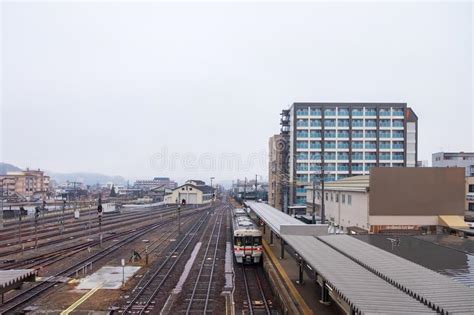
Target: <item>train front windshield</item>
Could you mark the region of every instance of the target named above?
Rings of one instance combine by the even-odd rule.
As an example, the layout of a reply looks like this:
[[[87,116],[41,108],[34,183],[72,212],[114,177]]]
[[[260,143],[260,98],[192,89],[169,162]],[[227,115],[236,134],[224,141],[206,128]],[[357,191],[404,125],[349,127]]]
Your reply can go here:
[[[262,244],[262,238],[260,237],[253,237],[253,246],[261,246]]]
[[[262,238],[260,237],[256,237],[248,236],[246,237],[234,237],[234,245],[237,246],[261,246],[262,244]]]
[[[234,245],[237,246],[242,246],[242,237],[234,237]]]

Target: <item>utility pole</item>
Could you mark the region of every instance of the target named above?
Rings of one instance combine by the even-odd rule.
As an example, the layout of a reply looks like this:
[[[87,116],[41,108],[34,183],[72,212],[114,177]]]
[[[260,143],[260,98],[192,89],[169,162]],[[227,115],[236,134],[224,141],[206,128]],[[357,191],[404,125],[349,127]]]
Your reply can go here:
[[[64,219],[65,213],[66,201],[67,200],[63,199],[62,211],[61,222],[61,234],[63,234],[64,230],[64,223],[65,217]]]
[[[20,206],[19,211],[19,217],[18,234],[18,242],[21,248],[21,233],[22,217],[22,212],[24,211],[24,207],[22,206]]]
[[[4,223],[3,209],[4,203],[4,180],[3,178],[1,182],[2,182],[2,186],[1,187],[2,191],[1,198],[0,218],[0,229],[3,229]],[[7,196],[8,194],[8,189],[7,191]]]
[[[244,190],[243,199],[245,202],[246,196],[246,189],[247,181],[247,177],[245,177],[244,186]]]
[[[100,246],[102,246],[102,228],[101,230],[102,224],[102,215],[103,209],[101,200],[101,196],[99,195],[98,205],[97,209],[98,213],[99,229]]]
[[[181,235],[181,225],[180,220],[181,206],[182,205],[178,204],[177,212],[178,216],[178,235]]]
[[[40,211],[40,210],[39,206],[36,206],[35,209],[35,250],[37,247],[38,239],[37,230],[38,222]]]
[[[314,176],[312,184],[312,224],[316,224],[315,215],[316,208],[315,204],[316,186],[316,176]]]
[[[258,201],[258,189],[257,180],[258,176],[256,173],[255,178],[255,201]]]
[[[325,224],[325,190],[324,186],[325,178],[324,163],[323,165],[321,175],[321,215],[321,224]]]

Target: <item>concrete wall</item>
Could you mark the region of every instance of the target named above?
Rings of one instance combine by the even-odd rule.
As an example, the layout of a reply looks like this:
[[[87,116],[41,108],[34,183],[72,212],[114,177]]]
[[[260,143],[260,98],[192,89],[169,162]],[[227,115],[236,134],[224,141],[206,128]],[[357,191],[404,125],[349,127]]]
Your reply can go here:
[[[327,219],[339,226],[346,228],[349,226],[356,226],[368,230],[368,194],[361,192],[343,192],[327,191],[328,195],[328,200],[325,200],[325,214]],[[351,204],[348,203],[349,195],[351,196]],[[344,195],[345,203],[342,202],[342,195]],[[333,198],[331,202],[331,192],[333,194]],[[317,203],[320,204],[321,200],[317,200]],[[339,194],[338,198],[336,198],[336,194]]]
[[[415,216],[438,215],[463,215],[465,206],[465,180],[463,168],[375,168],[370,171],[369,204],[369,215],[404,215]]]

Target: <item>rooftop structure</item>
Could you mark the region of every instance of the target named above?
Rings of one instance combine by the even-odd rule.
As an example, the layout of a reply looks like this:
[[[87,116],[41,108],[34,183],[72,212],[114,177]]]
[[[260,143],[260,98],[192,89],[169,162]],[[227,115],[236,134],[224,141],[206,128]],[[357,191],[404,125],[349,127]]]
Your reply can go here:
[[[32,269],[18,269],[16,270],[0,270],[0,293],[3,297],[3,294],[10,290],[17,288],[21,286],[22,282],[27,281],[35,281],[36,270]],[[3,303],[3,298],[2,301]]]
[[[139,189],[148,190],[158,187],[165,185],[164,186],[169,189],[173,189],[177,187],[177,183],[176,182],[171,180],[167,177],[156,177],[152,180],[138,180],[134,183],[134,187]]]
[[[164,196],[164,200],[166,204],[170,204],[183,203],[183,201],[187,204],[204,204],[209,203],[214,200],[215,194],[215,190],[213,187],[206,185],[201,185],[197,186],[193,184],[188,183],[177,187],[168,194]]]
[[[438,226],[462,229],[468,227],[464,222],[465,180],[462,168],[372,168],[369,175],[356,176],[332,182],[326,183],[324,195],[322,195],[321,187],[317,187],[316,210],[320,215],[323,198],[325,206],[325,216],[331,225],[345,231],[351,228],[361,228],[373,233],[389,232],[408,233],[436,233]],[[312,186],[307,186],[308,200],[312,201]]]
[[[36,170],[25,169],[27,170],[9,172],[5,175],[0,175],[0,185],[2,194],[1,198],[11,199],[8,197],[14,196],[18,199],[28,200],[36,196],[39,197],[45,197],[50,188],[50,177],[44,174],[40,169]]]
[[[292,217],[270,206],[253,202],[246,203],[259,219],[275,233],[280,233],[282,248],[287,244],[294,250],[299,267],[301,280],[303,266],[308,265],[317,276],[317,283],[321,286],[323,302],[329,294],[347,312],[353,314],[410,314],[414,313],[425,314],[439,313],[448,314],[456,313],[469,314],[474,311],[474,300],[469,296],[474,296],[474,289],[439,273],[372,245],[366,243],[352,236],[344,235],[309,235],[301,224],[297,224]],[[291,225],[293,229],[290,234],[282,232],[285,225]],[[421,241],[420,247],[428,246]],[[370,237],[373,235],[366,235],[360,237]],[[305,225],[310,227],[315,225]]]
[[[440,152],[432,154],[432,167],[461,167],[465,168],[465,176],[474,176],[474,152]]]

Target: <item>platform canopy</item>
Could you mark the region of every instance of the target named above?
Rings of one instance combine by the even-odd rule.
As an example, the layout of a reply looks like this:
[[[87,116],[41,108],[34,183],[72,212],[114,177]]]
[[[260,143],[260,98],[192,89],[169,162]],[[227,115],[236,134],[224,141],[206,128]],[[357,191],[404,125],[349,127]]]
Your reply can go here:
[[[436,314],[436,312],[409,295],[378,276],[313,236],[287,235],[284,240],[303,258],[306,263],[325,279],[331,289],[337,292],[352,309],[355,314],[382,314],[386,315],[391,314]]]
[[[21,285],[22,282],[27,281],[34,281],[36,273],[35,269],[20,269],[16,270],[0,270],[0,295],[8,291]]]
[[[436,310],[445,314],[474,314],[474,290],[443,275],[417,264],[379,248],[366,243],[348,235],[319,236],[318,239],[351,259],[393,285],[425,304],[431,306]]]
[[[248,201],[244,203],[262,220],[272,229],[275,233],[280,234],[280,227],[283,225],[300,225],[304,224],[299,220],[267,204],[256,202]]]

